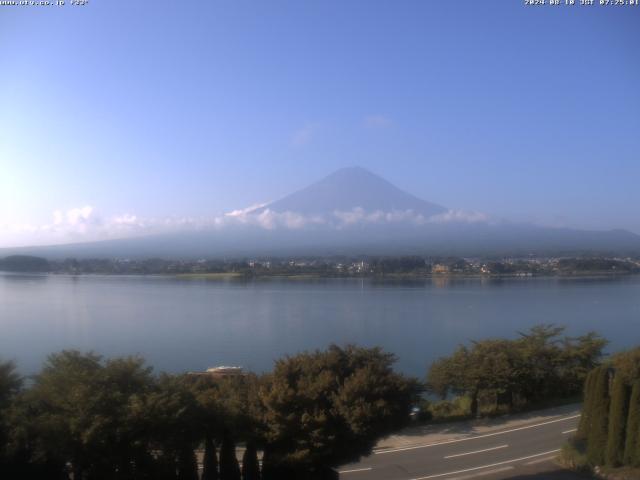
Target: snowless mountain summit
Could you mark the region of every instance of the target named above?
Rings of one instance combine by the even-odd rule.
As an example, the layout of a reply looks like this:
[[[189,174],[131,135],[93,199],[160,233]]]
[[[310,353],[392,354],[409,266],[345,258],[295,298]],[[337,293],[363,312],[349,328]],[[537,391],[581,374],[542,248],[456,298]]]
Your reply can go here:
[[[423,200],[400,189],[384,179],[361,167],[349,167],[343,168],[312,184],[281,199],[257,209],[254,213],[259,213],[267,209],[274,212],[293,212],[305,215],[327,215],[339,211],[350,211],[356,208],[369,212],[411,211],[426,218],[447,212],[447,209],[439,205]]]

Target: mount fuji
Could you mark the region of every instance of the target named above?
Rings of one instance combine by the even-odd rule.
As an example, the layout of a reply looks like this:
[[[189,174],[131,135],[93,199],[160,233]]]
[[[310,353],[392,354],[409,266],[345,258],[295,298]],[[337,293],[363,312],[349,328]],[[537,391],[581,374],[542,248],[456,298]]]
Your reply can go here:
[[[386,255],[406,254],[478,256],[485,255],[563,255],[587,253],[608,254],[640,253],[640,236],[624,230],[594,231],[547,227],[493,220],[483,213],[456,211],[421,199],[400,189],[384,179],[360,167],[349,167],[337,171],[313,184],[271,203],[230,212],[194,228],[121,239],[41,247],[0,249],[0,256],[21,253],[53,258],[76,257],[128,257],[202,258],[259,256]]]

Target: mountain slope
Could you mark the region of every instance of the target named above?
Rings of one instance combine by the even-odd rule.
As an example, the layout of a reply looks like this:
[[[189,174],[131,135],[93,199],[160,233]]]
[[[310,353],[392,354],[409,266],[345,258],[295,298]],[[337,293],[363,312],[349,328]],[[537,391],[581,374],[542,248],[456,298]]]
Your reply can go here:
[[[622,230],[594,231],[538,227],[534,225],[446,223],[420,226],[404,225],[391,227],[387,225],[367,225],[350,228],[281,229],[268,230],[255,225],[245,225],[217,231],[187,232],[77,244],[11,249],[0,249],[0,257],[16,254],[28,254],[54,259],[73,257],[84,258],[146,258],[157,257],[179,259],[270,256],[380,255],[487,256],[518,256],[531,254],[557,256],[573,256],[583,254],[622,255],[640,255],[640,236]]]

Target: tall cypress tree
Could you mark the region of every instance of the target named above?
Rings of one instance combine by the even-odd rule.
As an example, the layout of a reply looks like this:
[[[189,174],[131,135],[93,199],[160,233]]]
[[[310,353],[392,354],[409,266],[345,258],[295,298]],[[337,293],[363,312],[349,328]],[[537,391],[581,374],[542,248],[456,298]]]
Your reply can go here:
[[[145,480],[150,479],[154,479],[154,472],[155,462],[154,458],[146,448],[142,449],[134,454],[134,466],[133,473],[132,477],[136,479]]]
[[[623,461],[625,465],[640,466],[640,380],[634,383],[629,404],[629,411],[627,419],[626,432],[626,440]]]
[[[610,401],[609,392],[609,388],[610,376],[608,367],[601,366],[596,369],[596,375],[593,392],[594,396],[589,422],[590,424],[587,439],[587,459],[591,465],[603,465],[605,461],[605,453],[607,441],[608,418]]]
[[[262,468],[261,472],[262,480],[277,480],[274,468],[273,456],[270,450],[269,445],[265,445],[263,452],[262,463]]]
[[[609,413],[608,436],[606,454],[606,464],[613,466],[620,466],[623,461],[624,448],[626,436],[625,430],[628,416],[629,397],[630,395],[629,389],[622,375],[616,375],[614,378],[611,399],[611,404]]]
[[[247,443],[245,451],[243,456],[242,469],[242,480],[260,480],[260,472],[258,459],[257,454],[257,450],[254,443],[250,441]]]
[[[207,436],[205,443],[205,449],[203,463],[203,469],[202,480],[219,480],[218,469],[218,464],[215,445],[212,440],[211,436]]]
[[[161,480],[176,480],[177,478],[176,471],[177,467],[176,463],[175,458],[171,453],[164,453],[156,459],[156,472],[154,478]]]
[[[239,465],[237,460],[236,453],[235,444],[229,433],[225,431],[220,453],[220,480],[241,480],[241,474]]]
[[[198,472],[197,459],[194,450],[190,446],[186,446],[180,450],[178,457],[178,480],[199,480]]]
[[[597,369],[593,369],[588,374],[585,381],[584,394],[583,408],[576,436],[577,439],[586,440],[590,428],[590,424],[592,416],[593,405],[593,401],[595,397],[594,392],[595,381]]]

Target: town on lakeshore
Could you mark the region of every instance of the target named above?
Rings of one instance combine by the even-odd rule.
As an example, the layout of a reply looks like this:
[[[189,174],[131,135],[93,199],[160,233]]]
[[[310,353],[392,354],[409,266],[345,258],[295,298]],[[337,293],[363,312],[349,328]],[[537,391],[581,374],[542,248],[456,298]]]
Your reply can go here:
[[[82,259],[48,260],[37,257],[16,255],[0,259],[0,271],[27,272],[47,272],[59,274],[115,274],[146,275],[151,274],[176,275],[195,278],[297,276],[336,277],[403,276],[413,277],[428,276],[514,276],[518,277],[568,275],[609,275],[640,273],[640,257],[575,256],[541,257],[533,255],[519,257],[483,258],[400,256],[374,257],[370,256],[354,257],[314,257],[278,258],[174,260],[157,258],[149,259]]]

